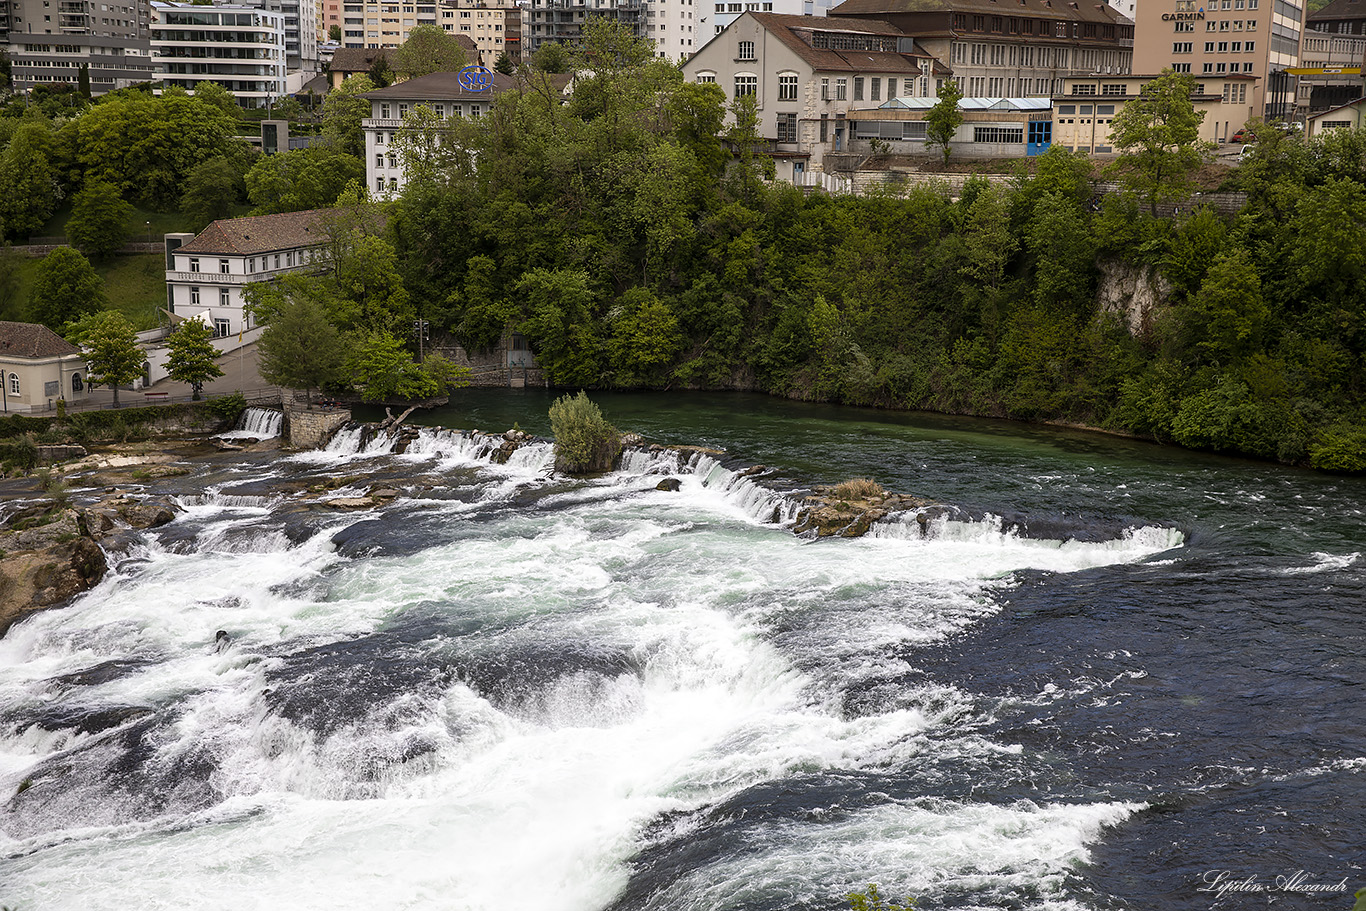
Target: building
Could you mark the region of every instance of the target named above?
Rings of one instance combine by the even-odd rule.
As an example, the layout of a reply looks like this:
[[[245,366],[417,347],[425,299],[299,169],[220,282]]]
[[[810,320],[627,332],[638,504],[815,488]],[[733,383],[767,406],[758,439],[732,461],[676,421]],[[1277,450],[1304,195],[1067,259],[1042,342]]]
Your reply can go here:
[[[850,112],[880,108],[884,101],[902,97],[934,97],[952,73],[909,36],[886,22],[870,19],[825,18],[746,12],[721,34],[715,37],[683,65],[685,80],[718,84],[729,98],[753,96],[757,105],[760,134],[771,142],[779,178],[802,184],[805,170],[822,170],[825,152],[848,151]]]
[[[620,23],[629,28],[635,37],[647,38],[647,0],[530,0],[529,27],[526,53],[531,54],[548,41],[574,45],[581,44],[583,27],[588,18],[606,18]]]
[[[1097,77],[1088,74],[1071,76],[1064,80],[1064,91],[1053,98],[1053,143],[1070,150],[1100,155],[1112,154],[1114,150],[1110,142],[1109,125],[1127,102],[1139,96],[1145,84],[1156,76]],[[1206,77],[1195,77],[1195,86],[1191,99],[1196,111],[1205,115],[1200,127],[1200,140],[1224,144],[1252,116],[1257,79],[1254,75],[1225,73]]]
[[[697,15],[709,7],[705,0],[647,0],[646,17],[646,38],[654,43],[657,56],[672,61],[685,59],[701,46],[711,35],[711,31],[703,31]]]
[[[318,72],[318,23],[316,3],[312,0],[278,0],[285,24],[287,64],[290,71],[302,73],[306,77]]]
[[[1255,77],[1250,104],[1253,115],[1282,120],[1292,115],[1295,104],[1295,77],[1284,71],[1298,65],[1305,11],[1301,0],[1144,0],[1138,5],[1134,59],[1135,71],[1154,74],[1168,68],[1200,79],[1236,74]]]
[[[949,68],[965,97],[1048,97],[1062,89],[1062,79],[1074,71],[1119,75],[1133,72],[1134,23],[1107,4],[1074,0],[892,0],[846,0],[830,12],[834,16],[884,21],[907,35]]]
[[[368,74],[379,59],[384,57],[392,70],[392,58],[385,53],[393,48],[364,48],[348,46],[335,51],[327,74],[331,88],[337,88],[347,78],[353,75]],[[471,64],[483,63],[478,48],[473,39],[464,35],[456,35],[457,41],[465,52],[467,62]]]
[[[711,3],[701,0],[698,10],[702,15],[699,21],[702,26],[699,30],[705,39],[720,33],[745,12],[769,12],[788,15],[825,16],[840,0],[745,0],[741,2],[721,2]]]
[[[465,117],[476,119],[489,111],[495,96],[518,85],[515,78],[494,72],[491,88],[474,93],[461,85],[457,73],[435,73],[364,94],[371,104],[371,117],[362,121],[365,139],[366,183],[377,196],[392,196],[400,192],[407,181],[402,159],[395,142],[405,117],[420,105],[428,105],[440,118]]]
[[[438,25],[438,13],[436,1],[399,3],[395,0],[352,2],[342,1],[342,48],[370,48],[371,49],[397,47],[405,41],[412,29],[419,25]]]
[[[70,402],[82,400],[87,396],[87,363],[79,348],[63,339],[47,327],[39,324],[0,321],[0,396],[4,412],[28,412],[54,409],[58,398]]]
[[[233,94],[244,108],[264,108],[286,92],[286,52],[285,19],[283,13],[245,5],[222,4],[210,6],[184,2],[154,2],[151,44],[158,71],[153,78],[165,85],[174,85],[192,91],[204,81],[216,82]]]
[[[241,293],[248,283],[267,281],[285,273],[316,268],[325,254],[326,233],[325,219],[331,210],[310,211],[217,220],[197,235],[166,235],[167,259],[167,308],[174,320],[197,316],[213,327],[217,337],[242,336],[256,328]]]
[[[77,83],[81,66],[88,67],[92,94],[96,95],[152,79],[153,65],[150,42],[151,12],[149,0],[117,0],[113,3],[97,3],[92,0],[6,0],[0,3],[0,27],[5,33],[13,88],[21,92],[41,83]]]
[[[1345,129],[1360,130],[1366,122],[1362,112],[1366,112],[1366,98],[1360,98],[1351,102],[1309,115],[1306,120],[1306,134],[1310,137],[1318,136],[1333,129]]]
[[[1048,98],[963,98],[958,105],[963,119],[950,143],[951,154],[974,158],[1010,158],[1042,154],[1051,145],[1053,129],[1053,105]],[[879,144],[890,154],[926,155],[927,113],[938,102],[933,97],[902,97],[887,100],[878,109],[849,111],[848,116],[852,151],[872,153]]]
[[[522,23],[523,9],[513,0],[443,0],[440,6],[440,22],[443,29],[473,42],[476,52],[470,59],[471,63],[483,61],[490,68],[505,52],[515,65],[523,61],[522,39],[523,35]]]
[[[1304,115],[1319,113],[1355,100],[1365,95],[1361,70],[1366,54],[1366,3],[1361,0],[1335,0],[1322,9],[1308,14],[1302,39],[1296,100],[1297,114]]]

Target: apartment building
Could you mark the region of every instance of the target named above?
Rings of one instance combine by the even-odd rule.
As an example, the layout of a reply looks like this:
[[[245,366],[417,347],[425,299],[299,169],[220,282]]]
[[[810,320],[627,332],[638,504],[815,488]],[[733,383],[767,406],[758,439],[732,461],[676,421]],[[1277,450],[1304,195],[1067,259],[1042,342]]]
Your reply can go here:
[[[440,24],[446,31],[471,40],[477,49],[478,58],[491,67],[504,52],[515,65],[523,60],[523,10],[515,0],[443,0],[440,6]]]
[[[285,23],[287,64],[290,71],[298,71],[309,75],[318,72],[317,6],[314,0],[279,0]]]
[[[1333,72],[1345,68],[1361,68],[1366,57],[1366,2],[1362,0],[1336,0],[1320,10],[1308,14],[1302,40],[1299,68],[1322,71],[1298,74],[1296,100],[1297,115],[1312,115],[1349,103],[1363,96],[1363,80],[1360,72],[1351,73]]]
[[[729,98],[753,96],[757,105],[760,134],[771,142],[778,178],[801,184],[806,170],[821,170],[826,152],[848,151],[850,138],[850,112],[880,108],[884,101],[901,97],[934,97],[951,73],[910,36],[883,21],[746,12],[720,35],[716,36],[683,65],[685,80],[719,85]]]
[[[158,69],[153,78],[162,85],[174,85],[192,91],[205,81],[216,82],[233,94],[244,108],[263,108],[285,93],[287,72],[285,18],[284,13],[246,5],[224,4],[210,6],[185,2],[159,2],[153,2],[152,53]]]
[[[1283,120],[1293,115],[1296,96],[1295,77],[1284,71],[1299,65],[1302,32],[1306,11],[1301,0],[1143,0],[1138,7],[1133,68],[1140,72],[1155,73],[1167,68],[1202,79],[1236,74],[1255,78],[1250,104],[1254,115]]]
[[[1110,138],[1110,124],[1126,103],[1140,96],[1145,86],[1155,75],[1097,76],[1090,74],[1075,74],[1064,79],[1063,91],[1053,98],[1052,142],[1070,150],[1102,155],[1115,153]],[[1199,135],[1205,142],[1224,143],[1254,114],[1256,77],[1249,74],[1227,73],[1196,77],[1191,99],[1196,111],[1204,114]]]
[[[583,27],[588,18],[599,17],[618,22],[628,27],[635,36],[641,38],[647,37],[647,0],[530,0],[529,31],[526,40],[526,53],[531,54],[548,41],[574,45],[581,44]]]
[[[657,56],[673,61],[684,59],[689,56],[702,45],[712,33],[702,31],[700,22],[697,18],[698,12],[708,8],[707,0],[647,0],[645,37],[654,43]]]
[[[14,90],[24,91],[39,83],[77,83],[81,66],[88,66],[92,93],[96,95],[152,79],[153,63],[150,43],[151,9],[149,0],[116,0],[112,3],[93,0],[3,0],[0,4],[0,30],[4,31]]]
[[[832,16],[883,21],[914,37],[918,44],[953,71],[953,75],[965,97],[1048,97],[1062,89],[1062,80],[1070,73],[1079,71],[1117,75],[1133,72],[1134,23],[1107,3],[1048,0],[846,0],[830,12]]]
[[[409,0],[392,0],[388,2],[371,2],[343,2],[343,48],[382,48],[397,47],[405,41],[412,29],[419,25],[439,25],[436,0],[425,2]]]

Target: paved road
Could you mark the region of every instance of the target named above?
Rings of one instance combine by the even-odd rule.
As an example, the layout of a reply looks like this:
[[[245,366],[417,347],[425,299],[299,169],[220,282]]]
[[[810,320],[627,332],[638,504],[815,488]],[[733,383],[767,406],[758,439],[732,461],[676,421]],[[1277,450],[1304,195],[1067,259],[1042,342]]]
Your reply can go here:
[[[261,379],[257,373],[257,345],[251,342],[238,351],[223,355],[215,361],[224,372],[224,376],[206,383],[203,388],[204,395],[228,394],[237,391],[245,392],[273,391],[277,388]],[[121,407],[141,406],[148,403],[146,392],[168,393],[171,398],[177,400],[186,399],[192,395],[192,389],[186,384],[164,379],[150,387],[134,392],[124,389],[119,389],[119,402]],[[83,407],[107,407],[113,402],[113,391],[106,387],[101,386],[88,393]]]

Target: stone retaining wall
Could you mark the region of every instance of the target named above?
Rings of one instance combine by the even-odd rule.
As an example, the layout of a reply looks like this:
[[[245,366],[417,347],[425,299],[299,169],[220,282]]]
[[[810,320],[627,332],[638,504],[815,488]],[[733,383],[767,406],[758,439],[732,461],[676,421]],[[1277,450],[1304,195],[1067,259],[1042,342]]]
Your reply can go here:
[[[324,446],[341,427],[352,419],[350,408],[330,408],[326,410],[310,410],[305,407],[290,405],[284,408],[284,436],[289,447],[297,449],[315,449]]]

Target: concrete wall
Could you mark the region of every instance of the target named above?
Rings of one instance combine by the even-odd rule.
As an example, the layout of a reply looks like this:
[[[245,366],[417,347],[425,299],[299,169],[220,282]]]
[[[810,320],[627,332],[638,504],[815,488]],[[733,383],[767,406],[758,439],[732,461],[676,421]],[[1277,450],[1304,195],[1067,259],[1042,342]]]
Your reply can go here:
[[[329,409],[325,411],[311,411],[297,405],[287,405],[284,410],[284,432],[288,447],[299,449],[315,449],[324,446],[341,427],[352,419],[350,409]]]

